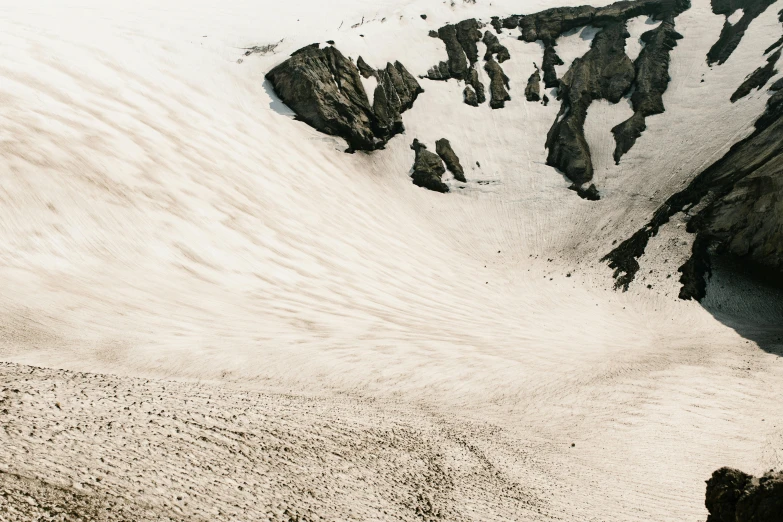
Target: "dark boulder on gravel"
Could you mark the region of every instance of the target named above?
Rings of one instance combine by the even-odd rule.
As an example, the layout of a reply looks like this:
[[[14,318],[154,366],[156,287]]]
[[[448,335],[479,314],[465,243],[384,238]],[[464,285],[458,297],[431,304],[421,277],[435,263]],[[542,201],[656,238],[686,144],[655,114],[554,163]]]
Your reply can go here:
[[[436,152],[444,162],[448,170],[453,174],[455,179],[462,182],[466,182],[463,168],[458,157],[454,151],[448,139],[442,138],[436,142]]]
[[[268,72],[266,76],[280,99],[294,111],[299,119],[321,132],[342,137],[348,142],[349,150],[372,150],[381,148],[395,135],[403,131],[400,113],[410,108],[417,97],[423,91],[416,80],[401,63],[390,64],[383,70],[375,72],[361,59],[363,72],[378,76],[379,82],[371,107],[360,77],[360,69],[334,47],[319,48],[317,43],[296,51],[291,57]]]
[[[412,176],[412,180],[415,185],[434,191],[444,193],[449,192],[449,188],[441,179],[446,170],[442,160],[438,155],[427,150],[425,145],[414,139],[411,147],[415,152],[415,159]]]
[[[707,522],[780,522],[783,518],[783,472],[770,472],[759,478],[754,477],[738,470],[724,467],[714,472],[707,482],[705,505],[709,512]]]

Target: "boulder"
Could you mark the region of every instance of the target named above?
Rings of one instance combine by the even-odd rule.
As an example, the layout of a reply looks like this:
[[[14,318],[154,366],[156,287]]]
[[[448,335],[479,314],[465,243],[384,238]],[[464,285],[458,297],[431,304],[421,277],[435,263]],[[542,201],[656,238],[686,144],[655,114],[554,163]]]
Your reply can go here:
[[[296,113],[297,117],[320,132],[345,138],[351,150],[374,150],[392,136],[378,133],[377,121],[362,84],[357,67],[334,47],[319,48],[319,44],[312,44],[297,51],[287,60],[269,71],[266,76],[280,99]]]
[[[333,47],[320,49],[318,43],[296,51],[289,59],[272,69],[266,76],[280,99],[294,111],[299,119],[321,132],[342,137],[348,142],[349,150],[372,150],[381,148],[395,135],[404,131],[401,114],[412,106],[419,94],[423,91],[417,81],[400,62],[389,63],[384,70],[375,71],[360,58],[359,67]],[[360,66],[365,77],[374,76],[379,79],[371,107],[360,77]]]
[[[540,83],[541,77],[539,68],[534,64],[535,68],[535,72],[529,77],[525,91],[525,96],[527,101],[536,102],[540,100]]]
[[[440,157],[437,155],[427,150],[425,145],[414,139],[411,147],[415,152],[415,158],[412,176],[412,180],[415,185],[434,191],[444,193],[449,192],[448,186],[441,181],[442,176],[446,170]]]
[[[759,478],[755,478],[738,470],[724,467],[714,472],[707,482],[705,505],[709,513],[707,522],[778,522],[783,520],[783,473],[770,472]]]
[[[485,69],[490,78],[490,108],[497,109],[505,107],[505,102],[511,100],[511,98],[507,90],[509,86],[509,78],[506,76],[501,67],[495,60],[491,59],[485,63]]]
[[[444,138],[436,141],[436,152],[444,162],[448,170],[453,174],[455,179],[462,182],[466,182],[463,168],[458,157],[453,150],[450,143],[450,141]]]
[[[510,58],[510,54],[507,48],[501,44],[497,37],[489,31],[485,31],[482,41],[486,45],[486,50],[484,60],[490,60],[494,55],[498,63],[502,63]]]

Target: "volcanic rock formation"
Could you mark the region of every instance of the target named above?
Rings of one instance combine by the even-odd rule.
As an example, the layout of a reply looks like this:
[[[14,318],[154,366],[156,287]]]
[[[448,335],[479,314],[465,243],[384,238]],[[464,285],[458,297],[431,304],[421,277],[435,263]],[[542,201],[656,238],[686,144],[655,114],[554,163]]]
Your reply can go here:
[[[319,44],[313,44],[294,52],[289,59],[269,71],[266,76],[280,99],[296,113],[298,118],[319,131],[344,138],[348,142],[349,150],[372,150],[381,148],[395,135],[404,131],[400,114],[410,108],[422,90],[417,81],[400,62],[387,65],[385,69],[375,72],[379,81],[371,107],[361,81],[359,68],[334,47],[319,48]],[[369,77],[373,70],[362,60],[362,73]]]
[[[714,472],[711,478],[707,482],[705,505],[710,513],[706,522],[778,522],[783,520],[783,472],[770,472],[759,478],[753,477],[738,470],[724,467]]]

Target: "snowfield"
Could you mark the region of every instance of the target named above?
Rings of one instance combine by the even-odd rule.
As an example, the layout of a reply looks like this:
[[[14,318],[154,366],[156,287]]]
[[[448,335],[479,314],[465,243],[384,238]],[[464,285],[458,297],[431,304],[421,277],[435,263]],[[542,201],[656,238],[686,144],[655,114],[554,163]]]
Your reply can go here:
[[[560,106],[525,102],[523,90],[543,47],[517,40],[517,31],[498,35],[513,57],[503,64],[513,99],[501,110],[464,105],[460,83],[419,80],[425,91],[403,118],[407,130],[378,152],[345,154],[345,143],[294,120],[263,75],[303,45],[332,39],[343,54],[379,67],[398,59],[417,77],[446,57],[443,44],[427,31],[467,18],[530,12],[583,2],[394,0],[50,1],[1,1],[0,28],[0,521],[56,519],[59,505],[82,520],[353,520],[704,521],[704,482],[717,467],[733,466],[754,474],[783,467],[783,294],[717,271],[705,303],[678,301],[678,272],[693,240],[676,218],[651,241],[635,284],[625,293],[613,291],[612,271],[598,259],[644,224],[659,204],[750,132],[769,95],[762,89],[733,104],[728,99],[745,77],[764,63],[763,50],[780,36],[780,0],[754,21],[728,62],[709,68],[705,58],[725,21],[700,0],[676,19],[683,38],[673,51],[665,113],[647,118],[647,130],[616,166],[610,129],[633,114],[630,103],[594,102],[585,124],[602,200],[582,201],[546,162],[544,140]],[[450,180],[450,194],[431,193],[410,183],[414,137],[429,146],[447,137],[462,161],[468,184]],[[558,49],[567,65],[589,48],[593,30],[566,36]],[[633,58],[649,21],[630,24]],[[271,45],[274,51],[244,55],[250,47]]]

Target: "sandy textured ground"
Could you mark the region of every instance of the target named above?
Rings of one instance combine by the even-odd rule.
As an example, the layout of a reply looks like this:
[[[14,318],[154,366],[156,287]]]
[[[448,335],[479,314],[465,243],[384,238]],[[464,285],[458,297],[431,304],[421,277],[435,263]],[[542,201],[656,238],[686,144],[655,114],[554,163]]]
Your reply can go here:
[[[377,67],[397,58],[418,75],[445,57],[444,48],[426,32],[448,21],[539,9],[553,4],[503,1],[449,4],[429,0],[312,2],[160,1],[128,4],[39,2],[0,5],[0,405],[0,520],[32,520],[69,514],[75,519],[271,520],[480,520],[703,521],[704,479],[724,464],[755,473],[783,466],[781,295],[719,273],[706,307],[677,301],[677,271],[691,243],[679,217],[652,240],[637,284],[627,294],[612,292],[611,272],[597,260],[644,222],[659,203],[748,132],[768,96],[761,91],[731,105],[729,95],[763,60],[761,52],[779,32],[780,1],[754,23],[728,63],[709,69],[704,60],[724,21],[701,0],[677,19],[683,38],[674,51],[665,114],[649,118],[647,131],[619,166],[613,164],[610,128],[631,113],[628,104],[592,106],[586,125],[603,199],[595,204],[578,199],[559,175],[545,165],[545,134],[559,107],[525,103],[522,92],[542,49],[505,34],[512,100],[503,111],[466,107],[458,84],[421,81],[426,91],[404,117],[407,131],[375,154],[343,154],[344,144],[293,120],[262,79],[266,71],[302,45],[333,38],[343,52]],[[466,167],[469,184],[442,196],[414,187],[408,178],[414,137],[428,144],[446,136]],[[594,32],[588,29],[562,42],[566,62],[585,51]],[[275,53],[244,55],[244,48],[277,42]],[[630,30],[636,39],[647,21],[636,20]]]

